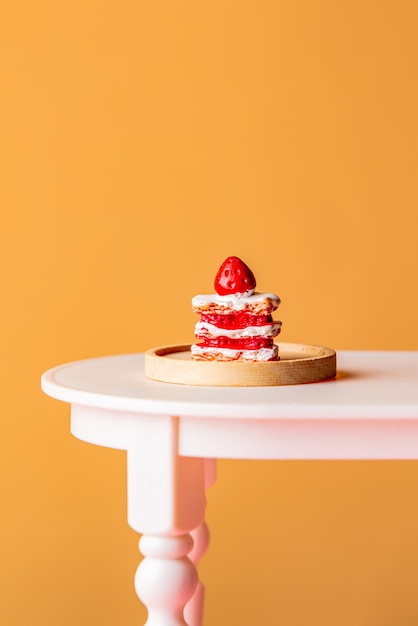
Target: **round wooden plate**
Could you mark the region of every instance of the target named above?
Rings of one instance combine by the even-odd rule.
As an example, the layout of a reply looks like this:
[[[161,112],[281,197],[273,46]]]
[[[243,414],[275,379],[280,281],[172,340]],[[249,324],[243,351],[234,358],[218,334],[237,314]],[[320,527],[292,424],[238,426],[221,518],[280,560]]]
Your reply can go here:
[[[291,385],[318,382],[336,377],[336,354],[334,350],[324,347],[300,344],[284,343],[278,343],[279,349],[280,361],[256,362],[231,361],[227,362],[211,361],[200,361],[191,359],[190,345],[172,345],[154,348],[149,350],[145,353],[145,376],[156,381],[180,384],[210,386],[268,386]]]

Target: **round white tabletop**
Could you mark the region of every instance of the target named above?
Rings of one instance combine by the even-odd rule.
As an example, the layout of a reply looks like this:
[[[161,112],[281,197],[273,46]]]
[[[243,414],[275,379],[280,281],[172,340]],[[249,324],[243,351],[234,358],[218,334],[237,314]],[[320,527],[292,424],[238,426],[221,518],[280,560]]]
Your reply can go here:
[[[70,403],[149,414],[164,414],[218,418],[242,418],[277,419],[300,418],[413,418],[418,416],[418,352],[352,352],[338,352],[338,373],[336,379],[313,384],[270,387],[205,387],[162,383],[147,379],[144,374],[144,354],[132,354],[91,359],[71,363],[51,369],[42,376],[42,389],[50,396]]]
[[[313,384],[270,387],[221,387],[191,386],[157,382],[146,378],[144,374],[144,354],[134,354],[97,358],[71,363],[51,369],[42,376],[42,388],[48,395],[72,404],[72,433],[85,441],[110,447],[128,449],[130,442],[129,421],[132,416],[176,416],[179,421],[178,451],[180,455],[211,458],[284,459],[329,459],[418,458],[418,352],[367,352],[349,351],[338,353],[338,373],[336,379]]]

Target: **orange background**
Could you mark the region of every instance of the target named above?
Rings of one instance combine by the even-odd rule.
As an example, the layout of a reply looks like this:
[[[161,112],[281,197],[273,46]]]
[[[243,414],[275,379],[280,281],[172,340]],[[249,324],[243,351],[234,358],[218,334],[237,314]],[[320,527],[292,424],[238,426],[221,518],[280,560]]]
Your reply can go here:
[[[20,0],[4,4],[0,23],[1,259],[1,412],[0,623],[9,626],[117,626],[137,626],[145,621],[145,611],[133,590],[133,575],[139,561],[138,537],[126,523],[126,470],[124,453],[88,445],[69,436],[69,407],[40,393],[40,373],[57,364],[93,356],[142,351],[154,345],[191,341],[195,319],[189,307],[194,294],[211,290],[217,267],[230,254],[241,256],[258,276],[258,287],[281,295],[282,340],[322,344],[341,349],[418,349],[417,238],[417,5],[414,1],[328,0],[286,2],[271,0],[152,1]],[[213,542],[199,569],[207,588],[206,625],[320,626],[416,626],[418,620],[418,465],[414,462],[221,462],[218,481],[208,494],[208,516]]]

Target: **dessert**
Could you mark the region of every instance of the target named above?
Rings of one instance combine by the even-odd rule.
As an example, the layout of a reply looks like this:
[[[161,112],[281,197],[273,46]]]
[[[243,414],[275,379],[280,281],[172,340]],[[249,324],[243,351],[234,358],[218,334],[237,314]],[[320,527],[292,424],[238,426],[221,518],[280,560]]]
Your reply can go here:
[[[250,268],[240,258],[232,256],[227,258],[217,272],[214,283],[216,294],[196,295],[192,300],[192,310],[201,316],[195,327],[195,335],[200,342],[191,346],[191,359],[211,361],[279,361],[278,347],[273,340],[281,331],[281,322],[273,320],[272,313],[280,305],[280,298],[272,293],[260,293],[255,291],[256,280]]]

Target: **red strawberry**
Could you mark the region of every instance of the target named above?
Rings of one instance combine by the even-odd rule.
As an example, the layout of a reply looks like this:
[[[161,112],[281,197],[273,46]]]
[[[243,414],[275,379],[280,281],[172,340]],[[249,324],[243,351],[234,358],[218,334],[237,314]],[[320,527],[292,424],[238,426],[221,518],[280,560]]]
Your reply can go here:
[[[242,260],[237,257],[231,256],[226,259],[220,267],[216,276],[214,284],[217,294],[222,295],[226,295],[238,293],[243,293],[249,290],[255,289],[256,281],[254,275],[250,269]]]

